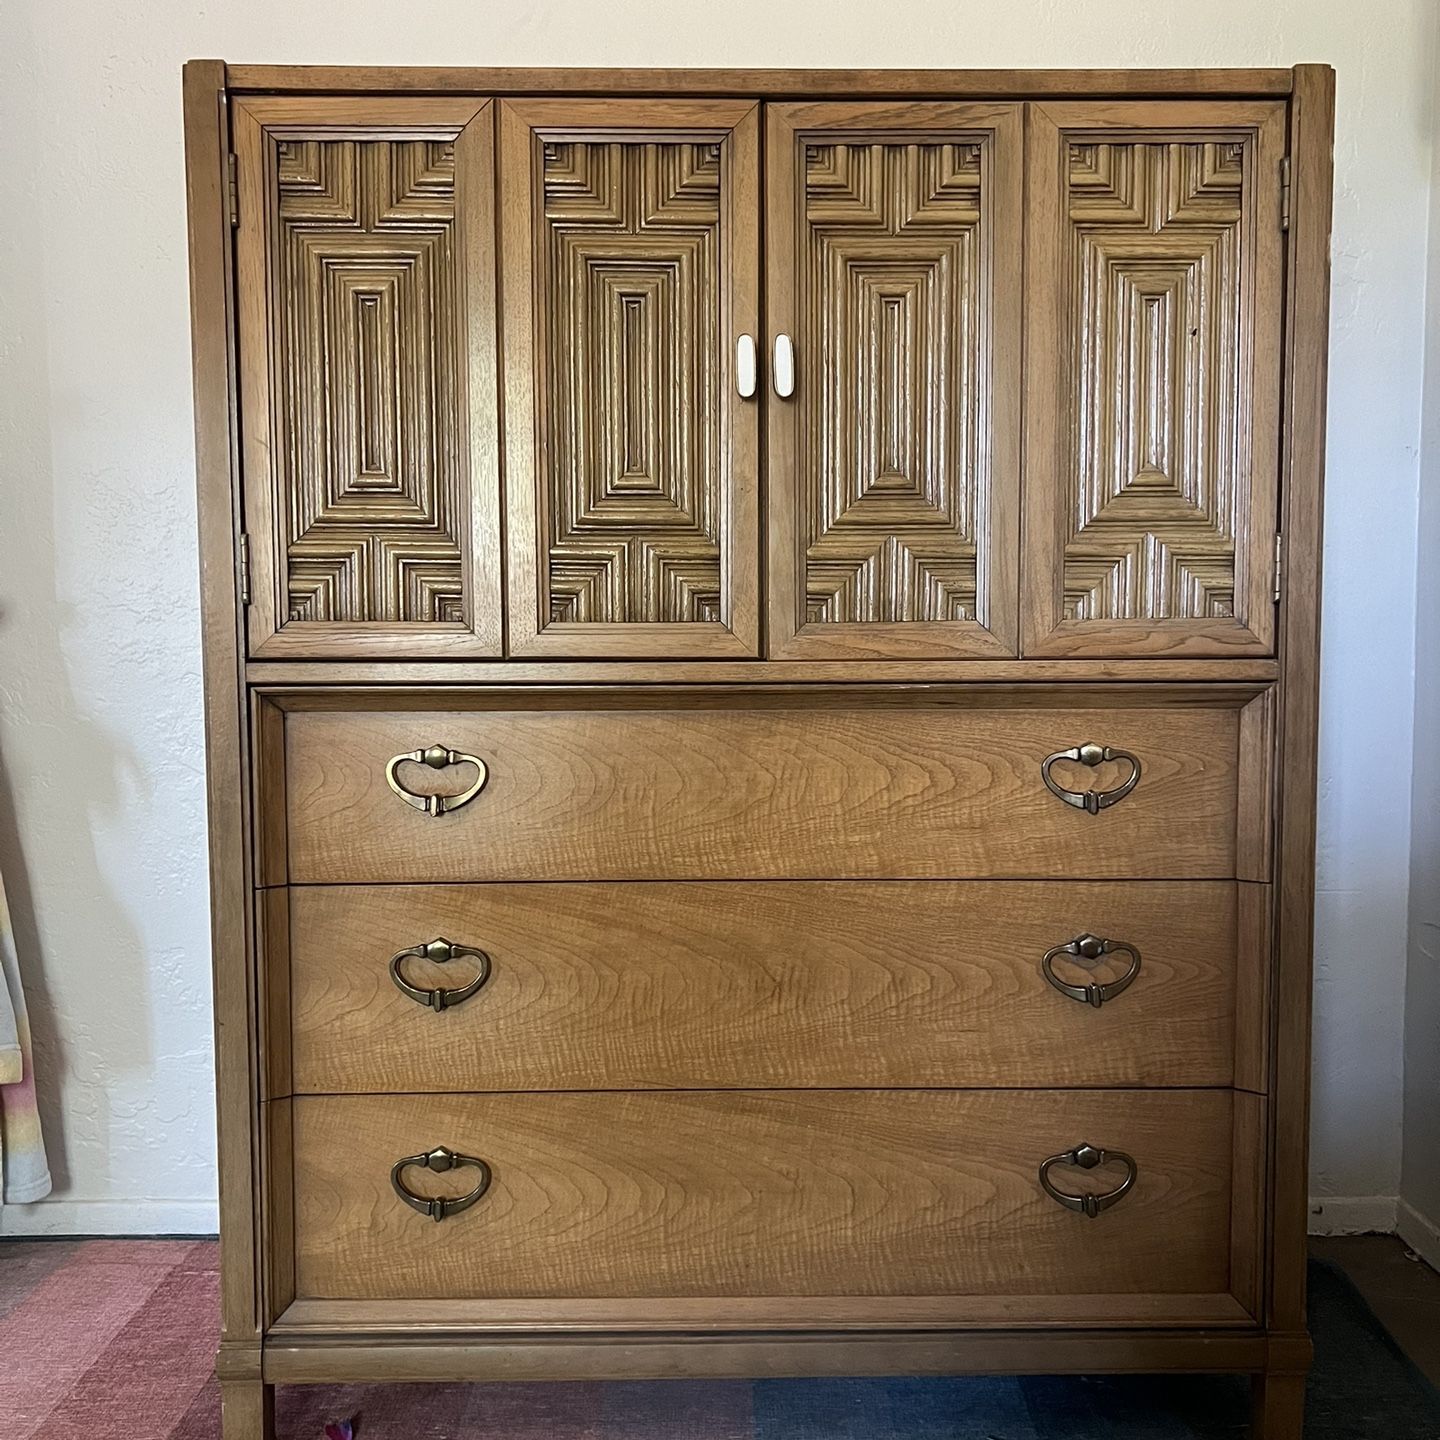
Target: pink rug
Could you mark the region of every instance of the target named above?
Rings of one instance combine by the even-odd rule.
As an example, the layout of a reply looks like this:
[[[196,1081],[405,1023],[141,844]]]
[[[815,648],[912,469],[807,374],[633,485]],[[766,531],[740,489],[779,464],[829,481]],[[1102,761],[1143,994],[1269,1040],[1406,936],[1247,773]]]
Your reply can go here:
[[[220,1396],[211,1374],[218,1337],[218,1248],[213,1241],[92,1241],[0,1242],[0,1440],[218,1440]],[[355,1440],[648,1440],[753,1440],[751,1386],[745,1382],[647,1385],[577,1383],[344,1387],[283,1387],[277,1394],[277,1429],[281,1440],[321,1440],[327,1423],[360,1416]]]
[[[9,1242],[0,1247],[0,1436],[13,1440],[210,1440],[219,1435],[218,1391],[210,1377],[218,1335],[218,1252],[213,1241],[100,1241]]]

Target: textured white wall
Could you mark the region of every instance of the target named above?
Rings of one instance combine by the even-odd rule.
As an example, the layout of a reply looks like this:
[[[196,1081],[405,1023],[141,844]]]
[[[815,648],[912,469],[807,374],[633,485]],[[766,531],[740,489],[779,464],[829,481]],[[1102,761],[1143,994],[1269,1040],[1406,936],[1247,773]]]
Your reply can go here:
[[[3,1229],[181,1229],[210,1223],[213,1189],[207,938],[179,65],[192,55],[269,62],[817,66],[1218,66],[1330,61],[1340,70],[1323,727],[1314,1188],[1322,1196],[1394,1197],[1398,1185],[1423,287],[1431,138],[1425,127],[1432,11],[1429,0],[1379,0],[1364,6],[1308,0],[1214,0],[1204,7],[1074,0],[798,0],[494,3],[434,3],[398,8],[381,0],[125,6],[91,0],[15,0],[0,9],[0,275],[0,862],[10,886],[41,1046],[42,1090],[59,1183],[52,1203],[0,1214]]]
[[[1433,140],[1429,272],[1426,309],[1429,341],[1426,353],[1418,563],[1415,730],[1411,853],[1410,942],[1405,1020],[1404,1149],[1399,1218],[1401,1234],[1440,1268],[1440,837],[1440,56],[1437,52],[1431,130]]]

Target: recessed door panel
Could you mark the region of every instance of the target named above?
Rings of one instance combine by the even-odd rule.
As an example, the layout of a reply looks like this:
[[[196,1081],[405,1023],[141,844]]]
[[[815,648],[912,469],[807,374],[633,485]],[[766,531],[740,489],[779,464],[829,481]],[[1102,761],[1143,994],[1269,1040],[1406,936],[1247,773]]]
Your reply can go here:
[[[1018,106],[907,105],[773,105],[768,109],[767,324],[771,334],[772,370],[769,405],[771,655],[837,659],[1015,653],[1018,439],[1020,122]]]
[[[605,656],[754,655],[758,649],[756,397],[742,394],[735,363],[743,335],[753,340],[757,278],[757,106],[743,102],[669,103],[538,101],[502,105],[505,333],[510,551],[509,634],[512,653]]]
[[[305,100],[237,102],[235,113],[238,205],[237,273],[247,533],[251,571],[250,653],[264,657],[427,657],[499,655],[501,646],[494,278],[492,106],[476,101]]]
[[[1280,363],[1283,106],[1264,104],[1082,103],[1031,106],[1028,162],[1025,651],[1043,655],[1264,654],[1272,649]]]

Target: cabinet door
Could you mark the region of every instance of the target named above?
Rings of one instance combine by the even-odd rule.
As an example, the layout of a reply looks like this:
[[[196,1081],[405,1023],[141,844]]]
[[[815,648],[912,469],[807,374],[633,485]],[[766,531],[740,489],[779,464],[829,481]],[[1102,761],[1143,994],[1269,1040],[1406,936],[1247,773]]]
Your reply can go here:
[[[1105,102],[1031,106],[1028,129],[1024,647],[1029,655],[1263,655],[1273,647],[1282,284],[1282,104]]]
[[[758,269],[758,107],[750,102],[534,100],[500,106],[507,516],[509,555],[507,620],[510,652],[518,655],[674,657],[749,656],[758,654],[757,397],[737,393],[736,347],[742,335],[756,336]]]
[[[501,654],[492,106],[475,100],[256,99],[237,101],[234,111],[238,190],[237,276],[245,511],[251,569],[250,654],[265,657],[437,657]]]
[[[1017,105],[871,104],[770,105],[767,123],[767,329],[771,338],[768,416],[770,556],[770,654],[825,659],[1015,654],[1017,636],[1017,505],[1019,450],[1021,127]],[[775,347],[789,344],[794,360],[791,385]]]

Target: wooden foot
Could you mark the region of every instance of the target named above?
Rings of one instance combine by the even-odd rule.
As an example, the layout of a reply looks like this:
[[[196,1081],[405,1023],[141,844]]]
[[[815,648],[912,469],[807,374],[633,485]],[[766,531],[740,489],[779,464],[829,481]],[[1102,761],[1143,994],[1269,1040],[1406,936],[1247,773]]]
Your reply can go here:
[[[222,1440],[275,1440],[274,1417],[274,1387],[257,1379],[221,1379]]]
[[[1252,1440],[1303,1440],[1306,1377],[1303,1373],[1271,1372],[1256,1375],[1253,1379],[1252,1402]]]

